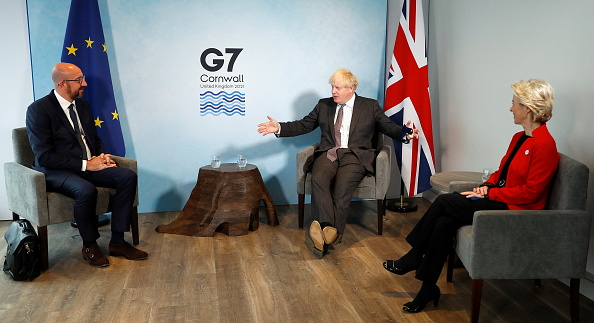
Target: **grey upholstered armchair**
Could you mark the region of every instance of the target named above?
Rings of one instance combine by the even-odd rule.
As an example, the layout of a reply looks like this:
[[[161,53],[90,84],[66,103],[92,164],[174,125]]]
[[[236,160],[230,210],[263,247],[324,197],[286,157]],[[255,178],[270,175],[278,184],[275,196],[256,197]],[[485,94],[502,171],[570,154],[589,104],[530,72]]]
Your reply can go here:
[[[74,200],[58,193],[46,191],[46,184],[44,174],[30,168],[33,163],[34,156],[28,140],[27,131],[25,127],[12,130],[12,136],[15,162],[9,162],[4,164],[6,187],[8,198],[8,207],[13,214],[13,219],[25,218],[38,227],[38,234],[41,240],[43,271],[49,268],[48,255],[47,225],[73,221]],[[110,212],[110,199],[116,190],[99,187],[96,214],[102,214]],[[133,243],[139,245],[138,218],[137,208],[138,204],[138,192],[137,192],[131,219]],[[136,160],[121,157],[113,156],[113,160],[121,167],[129,168],[137,172],[137,164]]]
[[[386,200],[386,195],[389,185],[391,170],[391,147],[383,144],[383,134],[377,133],[373,137],[374,146],[379,152],[376,157],[375,170],[375,175],[366,176],[359,185],[353,195],[353,198],[368,199],[377,199],[378,235],[382,235],[383,229],[383,218],[385,214]],[[304,168],[313,155],[319,144],[315,144],[305,148],[297,153],[296,157],[297,161],[296,169],[297,173],[298,212],[298,224],[300,229],[303,229],[304,219],[304,212],[305,194],[311,195],[311,173]]]
[[[471,312],[471,322],[478,322],[481,298],[483,279],[534,279],[538,282],[542,279],[570,279],[570,314],[572,323],[579,320],[579,282],[585,275],[591,226],[591,214],[585,211],[589,171],[585,165],[560,153],[561,156],[557,172],[552,184],[547,209],[538,211],[475,211],[473,225],[460,228],[456,238],[455,252],[464,265],[472,279]],[[452,190],[458,192],[465,191],[472,187],[476,187],[476,183],[467,183],[460,185],[453,184]],[[452,273],[455,253],[452,253],[448,261],[447,278],[448,282],[452,282]]]

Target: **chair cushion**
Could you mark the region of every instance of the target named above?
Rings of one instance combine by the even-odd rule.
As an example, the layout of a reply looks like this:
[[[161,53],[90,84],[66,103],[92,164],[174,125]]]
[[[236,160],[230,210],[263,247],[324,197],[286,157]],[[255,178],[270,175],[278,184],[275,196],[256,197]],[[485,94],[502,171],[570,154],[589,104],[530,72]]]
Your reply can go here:
[[[467,225],[461,227],[457,232],[455,249],[456,253],[464,265],[468,267],[468,268],[472,268],[472,258],[471,256],[473,240],[472,237],[472,225]]]
[[[370,198],[381,199],[384,197],[380,197],[376,196],[376,178],[373,176],[366,176],[361,182],[353,194],[353,198],[364,198],[368,199]]]
[[[384,197],[376,197],[376,181],[374,176],[366,176],[361,182],[353,194],[352,198],[359,198],[368,199],[373,198],[377,199],[381,199]],[[311,173],[307,173],[305,181],[305,194],[310,195],[312,194]]]
[[[583,210],[565,210],[513,211],[490,210],[475,212],[473,225],[460,227],[457,236],[456,251],[472,279],[509,279],[584,278],[591,224],[591,215]]]
[[[73,214],[74,204],[74,200],[71,198],[55,192],[48,192],[47,194],[49,219],[49,223],[45,224],[38,224],[43,226],[67,222],[74,220]],[[96,214],[103,214],[109,212],[109,196],[115,194],[115,190],[101,187],[98,187],[98,195],[96,209]]]

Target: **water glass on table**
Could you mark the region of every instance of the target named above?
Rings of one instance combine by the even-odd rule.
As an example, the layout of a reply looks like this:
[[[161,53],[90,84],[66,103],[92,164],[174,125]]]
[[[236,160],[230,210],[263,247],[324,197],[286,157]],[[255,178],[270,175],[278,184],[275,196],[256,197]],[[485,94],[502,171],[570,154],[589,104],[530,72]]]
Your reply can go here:
[[[247,158],[242,154],[238,154],[237,160],[237,164],[240,169],[245,167],[247,164]]]
[[[219,168],[221,164],[221,160],[219,155],[213,155],[211,161],[211,165],[214,169],[218,169]]]

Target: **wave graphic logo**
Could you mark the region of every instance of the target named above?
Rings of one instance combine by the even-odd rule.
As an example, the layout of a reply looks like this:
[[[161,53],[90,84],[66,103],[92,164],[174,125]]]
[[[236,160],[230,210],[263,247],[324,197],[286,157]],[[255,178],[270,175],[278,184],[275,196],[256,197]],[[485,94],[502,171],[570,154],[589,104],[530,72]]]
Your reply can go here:
[[[216,93],[209,91],[200,94],[200,115],[203,116],[210,114],[216,116],[223,114],[229,116],[236,114],[243,116],[245,116],[245,94],[238,91],[228,92],[223,91]]]

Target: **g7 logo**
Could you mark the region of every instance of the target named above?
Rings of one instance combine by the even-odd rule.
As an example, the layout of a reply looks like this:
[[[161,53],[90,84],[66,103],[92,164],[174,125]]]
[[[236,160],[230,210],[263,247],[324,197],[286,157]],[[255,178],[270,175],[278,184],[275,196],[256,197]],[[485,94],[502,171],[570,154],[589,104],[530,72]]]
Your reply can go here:
[[[218,57],[223,57],[223,54],[218,49],[214,48],[208,48],[201,54],[200,61],[204,69],[211,72],[215,72],[219,70],[223,67],[225,61],[224,59],[216,58],[212,59],[212,64],[214,65],[209,65],[206,59],[209,54],[214,54]],[[243,49],[244,48],[226,48],[225,51],[226,54],[232,54],[227,67],[227,72],[232,72],[234,64],[238,56]]]

